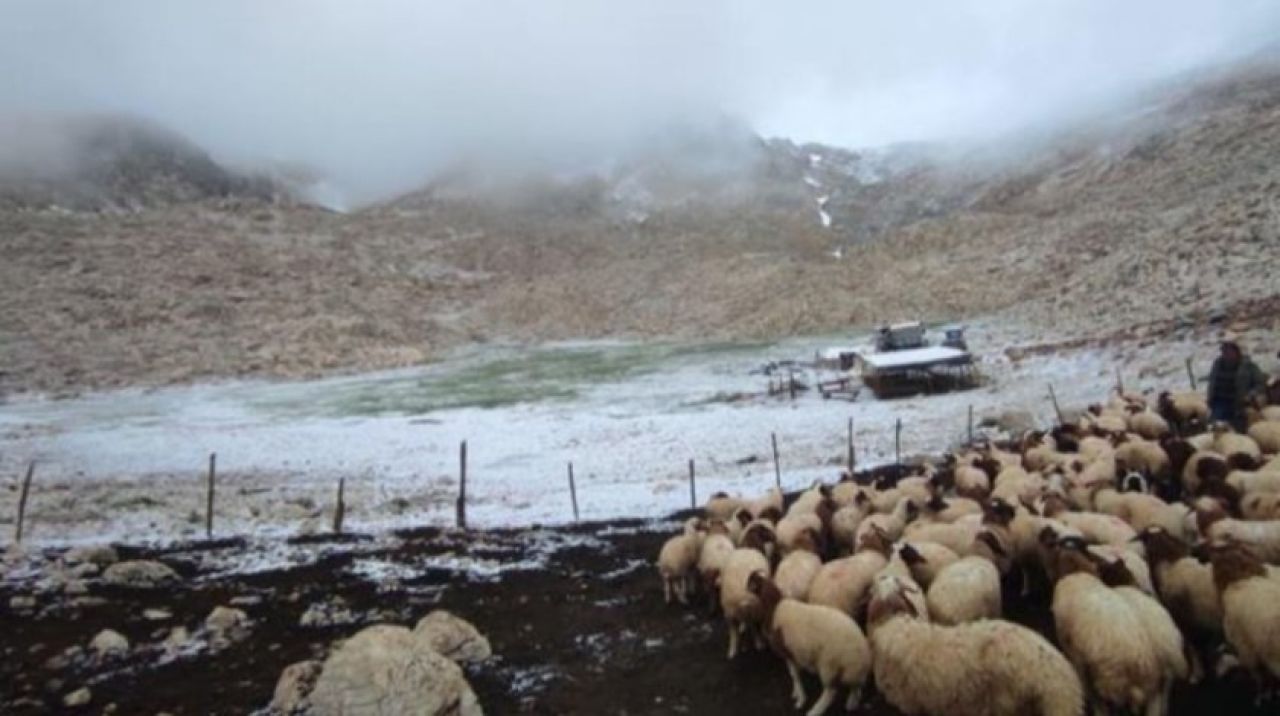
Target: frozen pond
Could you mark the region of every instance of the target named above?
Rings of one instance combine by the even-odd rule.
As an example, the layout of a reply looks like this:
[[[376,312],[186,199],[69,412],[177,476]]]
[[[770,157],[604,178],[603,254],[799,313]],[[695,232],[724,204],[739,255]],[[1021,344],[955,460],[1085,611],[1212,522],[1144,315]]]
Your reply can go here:
[[[191,536],[202,526],[204,472],[209,452],[218,453],[218,532],[290,533],[326,527],[338,478],[347,479],[348,524],[356,530],[452,521],[460,441],[469,442],[469,515],[475,524],[497,525],[571,520],[565,466],[573,460],[583,519],[664,514],[688,506],[687,463],[695,460],[700,501],[715,490],[757,493],[774,483],[769,433],[778,434],[784,486],[792,489],[836,475],[845,453],[847,419],[853,418],[860,465],[892,460],[894,421],[903,419],[903,454],[941,452],[963,436],[970,403],[980,416],[1019,406],[1047,421],[1046,383],[1053,380],[1064,403],[1099,400],[1111,384],[1115,357],[1092,353],[1028,360],[1012,367],[999,350],[1008,339],[975,330],[971,335],[991,384],[979,390],[881,403],[865,392],[857,402],[803,394],[797,399],[733,396],[763,392],[768,379],[752,371],[770,360],[811,358],[818,349],[850,341],[850,336],[799,339],[771,344],[705,344],[588,342],[529,348],[495,346],[471,350],[429,367],[302,382],[231,382],[104,393],[57,401],[30,400],[0,405],[0,470],[11,485],[30,458],[38,461],[31,534],[41,540],[80,540],[109,535],[134,539]],[[11,522],[17,493],[6,489],[0,499],[0,520]]]

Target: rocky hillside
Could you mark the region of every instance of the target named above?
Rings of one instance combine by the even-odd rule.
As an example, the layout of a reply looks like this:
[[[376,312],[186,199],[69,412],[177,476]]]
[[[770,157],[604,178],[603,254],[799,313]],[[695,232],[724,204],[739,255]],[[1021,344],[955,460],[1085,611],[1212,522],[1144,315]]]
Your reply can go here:
[[[994,314],[1057,340],[1115,332],[1138,324],[1193,325],[1239,313],[1264,328],[1277,320],[1247,307],[1275,305],[1274,266],[1280,243],[1280,65],[1264,62],[1180,78],[1121,107],[1060,128],[980,146],[911,146],[864,152],[762,139],[733,121],[657,134],[652,142],[592,170],[492,172],[481,166],[459,166],[420,191],[345,215],[278,201],[195,159],[142,151],[147,160],[116,162],[91,197],[135,211],[114,214],[35,210],[39,201],[0,212],[0,392],[178,380],[233,374],[295,375],[421,362],[449,346],[494,339],[536,340],[610,336],[757,337],[830,330],[902,317],[952,319]]]
[[[32,117],[10,118],[0,122],[0,210],[61,208],[69,210],[132,211],[217,197],[250,197],[269,201],[279,192],[270,180],[236,174],[214,162],[205,152],[181,136],[153,124],[129,117],[106,116],[102,117]]]

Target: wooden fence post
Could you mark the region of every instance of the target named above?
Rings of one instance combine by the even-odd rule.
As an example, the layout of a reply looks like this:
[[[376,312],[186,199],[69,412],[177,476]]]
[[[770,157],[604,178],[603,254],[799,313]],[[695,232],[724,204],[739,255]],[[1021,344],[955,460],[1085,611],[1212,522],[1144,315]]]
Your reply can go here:
[[[29,492],[34,473],[36,462],[33,460],[30,462],[21,486],[17,516],[15,536],[15,543],[21,543],[23,536],[25,515]]]
[[[1115,369],[1116,383],[1116,388],[1119,395],[1123,395],[1124,391],[1124,386],[1121,369],[1118,365]]]
[[[971,447],[974,441],[973,433],[974,419],[974,411],[973,406],[971,403],[968,407],[967,430],[967,444]]]
[[[568,461],[568,477],[571,500],[574,520],[576,523],[579,519],[579,509],[576,494],[576,490],[573,465],[572,461]]]
[[[897,418],[895,426],[895,458],[896,474],[900,475],[902,466],[901,457],[901,436],[902,422],[900,418]]]
[[[1193,362],[1192,357],[1188,356],[1185,362],[1186,368],[1191,390],[1197,390],[1197,384],[1192,365]]]
[[[781,490],[780,463],[776,432],[771,434],[771,438],[773,458],[775,469],[775,482],[778,489]]]
[[[345,515],[344,488],[345,478],[340,477],[337,494],[337,498],[333,522],[333,530],[335,534],[342,534],[343,530],[343,523]]]
[[[1058,423],[1060,425],[1064,424],[1064,419],[1062,411],[1058,402],[1056,396],[1053,386],[1050,384],[1048,385],[1049,395],[1054,408]]]
[[[460,473],[459,492],[456,504],[456,525],[458,529],[466,530],[467,526],[466,515],[466,491],[467,469],[467,443],[464,439],[460,445],[459,460],[460,458]]]
[[[788,382],[789,396],[791,400],[794,400],[796,396],[796,384],[793,370],[789,368],[788,371]]]
[[[848,418],[847,435],[847,470],[852,478],[855,466],[855,455],[853,421],[853,417]]]
[[[216,471],[216,453],[210,453],[208,466],[207,481],[206,520],[206,539],[212,539],[213,530]]]
[[[697,510],[695,468],[695,464],[694,459],[690,458],[688,462],[691,510]]]

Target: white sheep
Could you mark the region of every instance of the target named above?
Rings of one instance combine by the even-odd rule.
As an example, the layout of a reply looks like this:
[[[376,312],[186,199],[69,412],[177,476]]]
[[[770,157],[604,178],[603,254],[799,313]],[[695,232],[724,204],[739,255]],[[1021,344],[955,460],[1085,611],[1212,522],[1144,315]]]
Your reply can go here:
[[[687,604],[690,593],[696,589],[695,577],[703,536],[701,521],[692,521],[686,525],[683,533],[667,540],[661,548],[657,562],[657,566],[663,582],[665,602],[670,604],[673,596],[683,604]]]
[[[1170,433],[1170,427],[1167,420],[1154,411],[1147,409],[1130,413],[1127,417],[1127,429],[1147,440],[1156,440]]]
[[[1051,609],[1059,642],[1064,652],[1087,683],[1100,706],[1126,708],[1135,713],[1162,714],[1164,675],[1159,656],[1151,643],[1141,617],[1130,607],[1125,598],[1102,583],[1094,573],[1095,569],[1085,550],[1085,543],[1075,538],[1065,538],[1059,541],[1056,570],[1059,577],[1054,589]]]
[[[1254,493],[1280,493],[1280,471],[1265,467],[1257,471],[1243,470],[1231,470],[1226,477],[1226,483],[1239,493],[1243,494]]]
[[[1255,556],[1270,564],[1280,564],[1280,520],[1255,521],[1241,520],[1224,517],[1222,511],[1210,511],[1198,508],[1198,516],[1203,537],[1210,542],[1219,542],[1232,541],[1245,546],[1251,550]]]
[[[715,492],[704,507],[704,514],[710,520],[717,519],[727,522],[740,509],[746,506],[746,502],[739,498],[732,497],[724,492]]]
[[[1162,711],[1166,711],[1170,693],[1175,681],[1187,681],[1190,675],[1190,668],[1183,636],[1170,614],[1154,597],[1138,588],[1133,576],[1122,560],[1104,561],[1099,564],[1099,575],[1103,582],[1123,598],[1142,623],[1151,645],[1155,651],[1162,667],[1162,683],[1163,695],[1160,701]]]
[[[1031,630],[1010,622],[992,620],[949,626],[929,624],[916,609],[906,592],[919,588],[890,575],[877,580],[868,611],[868,620],[876,687],[895,708],[907,714],[967,714],[971,716],[1002,716],[1007,714],[1032,713],[1047,716],[1079,716],[1083,709],[1083,692],[1079,678],[1068,661],[1049,642]]]
[[[979,557],[969,556],[960,559],[939,571],[928,589],[926,601],[931,620],[937,623],[950,625],[990,618],[997,618],[1002,614],[1000,576],[996,567],[989,560]]]
[[[707,536],[703,540],[697,563],[697,569],[705,591],[708,595],[712,610],[718,603],[720,577],[730,556],[735,549],[735,545],[728,533],[726,523],[714,520],[709,527]]]
[[[912,542],[905,541],[899,544],[892,561],[897,560],[905,564],[912,579],[926,589],[930,586],[940,571],[961,558],[956,552],[940,544],[926,541]]]
[[[811,585],[822,567],[822,562],[817,553],[817,537],[811,532],[804,532],[795,540],[792,551],[782,559],[775,570],[774,581],[785,597],[803,601],[807,601]]]
[[[1158,527],[1149,527],[1138,534],[1145,547],[1156,578],[1155,583],[1162,601],[1169,609],[1176,622],[1189,632],[1206,640],[1215,640],[1222,632],[1222,603],[1213,581],[1211,566],[1191,556],[1187,544]]]
[[[806,716],[819,716],[827,711],[840,688],[847,688],[849,692],[845,705],[847,711],[857,707],[863,686],[871,668],[871,655],[868,641],[854,620],[846,614],[830,607],[807,604],[795,599],[785,597],[778,586],[762,575],[751,576],[748,587],[762,604],[763,622],[768,629],[768,640],[773,648],[786,662],[792,682],[792,695],[796,708],[802,708],[807,699],[800,674],[802,670],[818,675],[823,687],[822,693],[809,710]]]
[[[737,548],[730,556],[721,575],[720,596],[721,608],[725,618],[729,637],[728,658],[732,659],[738,654],[740,637],[749,632],[759,642],[761,637],[759,629],[763,614],[759,600],[748,588],[748,581],[752,574],[769,575],[769,562],[762,553],[755,549]]]
[[[902,535],[907,523],[913,519],[918,513],[918,507],[914,499],[907,498],[897,502],[889,514],[879,513],[869,515],[860,522],[855,534],[855,543],[860,544],[865,535],[875,529],[884,532],[890,541],[895,541]]]
[[[1275,455],[1280,452],[1280,421],[1272,420],[1261,420],[1250,425],[1248,429],[1248,435],[1258,446],[1263,454],[1270,455]]]
[[[808,599],[810,603],[830,606],[850,615],[856,615],[865,603],[868,590],[875,577],[887,564],[893,542],[881,531],[872,529],[861,540],[858,552],[849,557],[833,560],[824,564],[810,585]]]
[[[1229,543],[1215,543],[1211,556],[1213,577],[1223,605],[1223,626],[1226,639],[1236,652],[1241,664],[1251,671],[1259,684],[1280,679],[1280,579],[1268,578],[1266,566],[1242,546]]]

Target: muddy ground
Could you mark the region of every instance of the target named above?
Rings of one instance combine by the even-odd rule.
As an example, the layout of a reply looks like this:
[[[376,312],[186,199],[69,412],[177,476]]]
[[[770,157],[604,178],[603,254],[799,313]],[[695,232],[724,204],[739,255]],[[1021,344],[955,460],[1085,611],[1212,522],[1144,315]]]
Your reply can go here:
[[[237,540],[190,544],[162,549],[118,547],[122,558],[152,558],[170,565],[185,578],[179,587],[142,591],[110,587],[90,578],[88,598],[38,594],[34,614],[12,610],[10,598],[32,594],[36,582],[11,575],[0,588],[0,640],[0,711],[14,714],[67,713],[62,696],[88,684],[94,701],[76,713],[101,713],[111,703],[118,714],[247,714],[267,706],[280,671],[290,663],[320,655],[334,642],[378,621],[411,625],[432,609],[445,608],[473,622],[491,641],[495,657],[467,674],[487,714],[704,714],[791,713],[788,681],[782,664],[766,653],[751,653],[727,663],[723,625],[700,609],[664,605],[650,561],[675,524],[632,521],[549,529],[473,533],[468,536],[429,528],[376,539],[358,536],[296,544],[304,562],[241,575],[226,570],[227,561],[262,547]],[[1178,690],[1173,714],[1255,713],[1243,687],[1212,684]],[[202,625],[207,613],[236,599],[253,621],[246,637],[220,648],[209,648]],[[104,627],[123,632],[132,644],[129,656],[102,664],[83,656],[60,657],[68,647],[84,646]],[[355,621],[331,626],[299,626],[301,617],[313,603],[342,599]],[[1044,596],[1031,603],[1011,603],[1010,617],[1044,631],[1051,628]],[[196,640],[172,656],[160,646],[172,627],[182,625]],[[870,714],[897,713],[872,692],[860,712]],[[148,620],[146,609],[167,609],[171,619]]]

